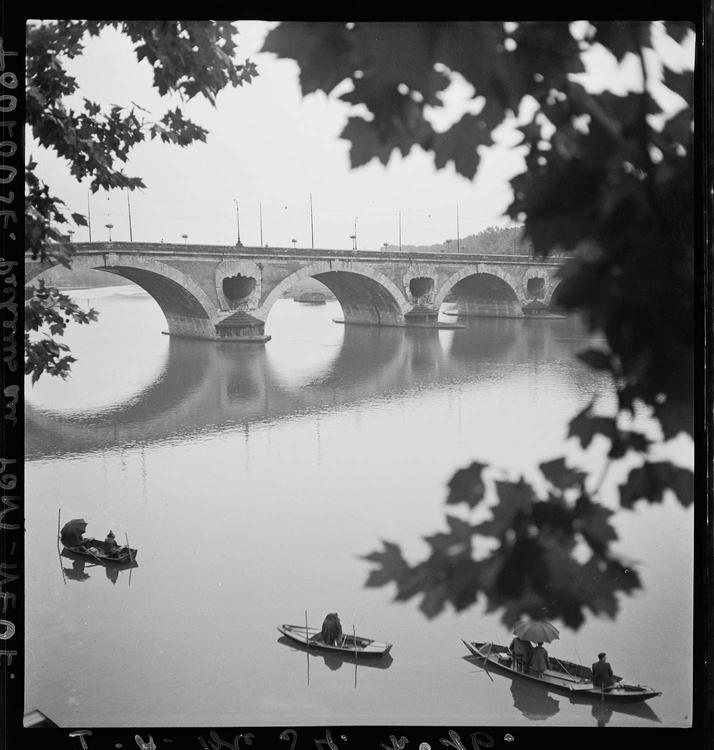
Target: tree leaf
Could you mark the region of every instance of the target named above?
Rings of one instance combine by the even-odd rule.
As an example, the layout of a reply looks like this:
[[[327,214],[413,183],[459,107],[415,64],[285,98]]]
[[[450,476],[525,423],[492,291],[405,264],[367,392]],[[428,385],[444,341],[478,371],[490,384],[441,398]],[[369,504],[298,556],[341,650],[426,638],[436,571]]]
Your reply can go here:
[[[555,487],[561,490],[582,486],[585,480],[586,474],[580,471],[567,467],[563,457],[539,464],[540,470],[548,481]]]
[[[680,504],[686,507],[692,503],[694,498],[694,475],[690,470],[676,466],[670,462],[647,462],[641,467],[632,470],[624,484],[620,486],[620,504],[626,508],[632,508],[637,500],[643,499],[650,503],[662,503],[664,492],[668,489],[672,490]]]
[[[485,485],[482,476],[482,472],[486,465],[478,462],[473,462],[469,467],[457,471],[448,483],[449,493],[446,502],[448,504],[455,504],[463,502],[467,504],[469,508],[474,508],[484,499],[485,493]]]
[[[616,423],[614,419],[608,417],[594,416],[589,415],[589,409],[578,414],[569,424],[568,437],[577,437],[583,448],[588,448],[595,436],[599,433],[612,440],[616,434]]]
[[[486,122],[476,115],[466,114],[459,121],[446,131],[435,136],[433,140],[434,161],[437,169],[443,168],[449,161],[453,161],[457,172],[470,179],[475,175],[480,159],[477,148],[482,145],[487,146],[492,144],[490,132]]]
[[[690,70],[684,70],[680,72],[676,72],[663,64],[663,82],[668,88],[676,93],[684,99],[687,104],[693,103],[694,81],[694,73]]]

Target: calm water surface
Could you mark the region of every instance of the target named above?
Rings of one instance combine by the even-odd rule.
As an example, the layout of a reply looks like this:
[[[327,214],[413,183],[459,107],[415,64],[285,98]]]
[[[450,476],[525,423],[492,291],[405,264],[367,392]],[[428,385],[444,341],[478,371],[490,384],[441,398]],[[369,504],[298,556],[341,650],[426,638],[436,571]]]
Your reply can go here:
[[[418,611],[418,600],[394,604],[392,588],[364,589],[370,565],[360,558],[388,540],[400,543],[409,559],[419,560],[428,548],[421,538],[444,528],[445,487],[453,472],[476,459],[495,464],[506,476],[531,475],[539,462],[562,455],[568,419],[605,386],[601,379],[572,357],[589,339],[575,321],[478,319],[462,330],[433,332],[341,326],[338,303],[307,307],[286,299],[276,303],[265,328],[274,337],[266,346],[168,339],[158,305],[135,287],[77,291],[74,298],[101,310],[101,323],[72,331],[68,340],[79,360],[69,381],[44,380],[27,392],[26,615],[26,707],[39,708],[63,726],[213,726],[365,724],[478,725],[548,723],[552,725],[688,726],[691,706],[692,515],[669,499],[662,505],[616,516],[623,551],[637,563],[645,590],[623,600],[617,620],[590,617],[577,634],[563,627],[551,653],[588,664],[605,649],[617,673],[663,691],[663,696],[638,707],[611,710],[484,672],[468,661],[461,637],[508,643],[511,637],[496,615],[484,615],[482,606],[428,620]],[[339,611],[344,629],[395,643],[390,658],[370,665],[302,651],[284,642],[275,627],[282,622],[304,624],[305,611],[316,626],[327,611]],[[111,577],[103,567],[77,566],[57,553],[58,508],[64,518],[85,517],[89,535],[103,538],[109,529],[139,549],[138,567]],[[689,447],[683,446],[678,461],[691,462]],[[602,454],[585,459],[600,466]]]

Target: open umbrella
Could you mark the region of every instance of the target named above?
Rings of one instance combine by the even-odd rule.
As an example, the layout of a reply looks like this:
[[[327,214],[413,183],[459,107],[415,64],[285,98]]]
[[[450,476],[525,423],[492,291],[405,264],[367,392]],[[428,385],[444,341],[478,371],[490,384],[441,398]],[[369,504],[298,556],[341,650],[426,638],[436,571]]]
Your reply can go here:
[[[71,519],[62,527],[61,534],[61,540],[64,545],[71,547],[76,546],[82,542],[82,536],[87,527],[87,522],[83,519]]]
[[[513,633],[521,639],[536,642],[550,642],[559,638],[559,632],[557,628],[549,622],[544,620],[521,620],[513,627]]]

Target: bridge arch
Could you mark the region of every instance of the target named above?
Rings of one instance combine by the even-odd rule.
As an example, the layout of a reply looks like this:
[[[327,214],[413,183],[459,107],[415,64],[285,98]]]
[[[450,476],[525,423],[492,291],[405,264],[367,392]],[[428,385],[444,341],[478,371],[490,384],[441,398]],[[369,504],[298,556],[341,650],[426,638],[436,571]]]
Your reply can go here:
[[[273,287],[259,308],[254,314],[265,321],[273,304],[289,289],[298,282],[308,278],[314,278],[329,288],[341,305],[346,323],[361,323],[375,325],[404,325],[404,312],[409,310],[411,306],[396,284],[384,274],[365,264],[357,264],[351,261],[327,260],[312,263],[290,274]]]
[[[195,336],[206,338],[215,338],[215,321],[220,317],[216,306],[197,283],[192,278],[166,263],[146,257],[134,258],[125,254],[112,257],[111,252],[98,255],[76,255],[72,262],[72,270],[99,270],[119,276],[137,284],[156,300],[165,316],[170,335]],[[38,264],[27,269],[26,285],[43,275],[57,264]]]
[[[523,317],[522,302],[518,291],[514,288],[512,275],[498,267],[488,266],[488,270],[480,270],[476,265],[465,267],[451,275],[439,288],[434,299],[434,306],[437,310],[448,295],[452,294],[457,304],[460,315],[468,315],[492,317]]]
[[[559,295],[562,290],[561,288],[562,284],[562,279],[556,277],[547,288],[544,301],[549,308],[559,308]]]

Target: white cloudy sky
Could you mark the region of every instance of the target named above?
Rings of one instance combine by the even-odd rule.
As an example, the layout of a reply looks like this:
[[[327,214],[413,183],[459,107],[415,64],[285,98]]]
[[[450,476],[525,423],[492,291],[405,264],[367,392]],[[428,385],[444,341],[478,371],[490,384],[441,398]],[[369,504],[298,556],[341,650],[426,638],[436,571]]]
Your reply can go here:
[[[313,200],[315,247],[350,248],[356,218],[359,249],[374,249],[386,242],[396,244],[401,210],[403,244],[431,244],[455,237],[457,205],[461,238],[489,226],[510,224],[503,214],[511,199],[508,180],[522,168],[522,157],[507,129],[500,130],[501,144],[482,154],[481,168],[473,183],[457,175],[451,166],[436,172],[431,157],[415,147],[405,160],[395,152],[387,168],[376,161],[354,170],[349,168],[348,143],[338,138],[350,107],[320,93],[301,98],[296,63],[258,52],[271,23],[258,21],[239,21],[238,56],[256,61],[260,74],[251,84],[219,94],[216,109],[199,97],[180,107],[196,122],[210,131],[206,143],[197,143],[185,149],[153,141],[134,148],[126,173],[143,178],[148,188],[131,193],[133,240],[179,242],[186,233],[189,243],[234,244],[236,237],[236,200],[239,207],[241,239],[246,246],[260,244],[259,207],[262,203],[263,242],[272,246],[311,246],[309,195]],[[127,104],[132,100],[158,117],[179,100],[161,99],[151,85],[152,75],[149,63],[137,63],[129,41],[109,28],[97,38],[87,39],[85,55],[66,63],[68,71],[79,79],[80,95],[103,104]],[[88,182],[78,183],[69,174],[66,163],[28,141],[28,149],[39,164],[39,173],[74,211],[87,214]],[[113,240],[129,240],[126,192],[91,194],[92,240],[106,240],[111,222]],[[605,86],[621,94],[627,85],[637,86],[636,68],[625,64],[620,71],[608,55],[593,58],[591,82],[596,88]],[[444,124],[457,118],[469,90],[456,84],[447,93],[450,105],[442,115]],[[665,45],[663,52],[676,68],[693,65],[693,39],[682,48]],[[75,242],[89,239],[86,227],[75,230]]]

